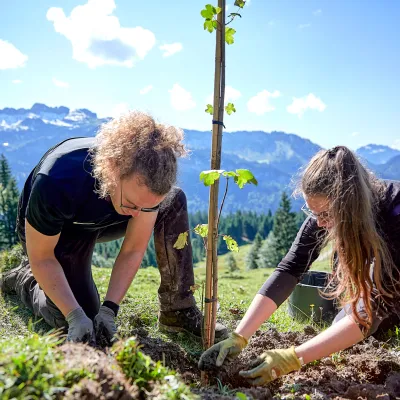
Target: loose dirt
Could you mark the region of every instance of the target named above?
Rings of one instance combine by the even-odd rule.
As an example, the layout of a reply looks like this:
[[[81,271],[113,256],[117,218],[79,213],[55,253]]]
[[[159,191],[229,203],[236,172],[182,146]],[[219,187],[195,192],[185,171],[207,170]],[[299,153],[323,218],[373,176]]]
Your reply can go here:
[[[64,354],[65,366],[66,371],[84,369],[92,375],[92,379],[85,378],[81,380],[61,396],[63,399],[72,400],[100,400],[111,399],[120,400],[139,399],[139,391],[137,387],[129,383],[113,358],[101,351],[87,345],[81,344],[65,344],[60,347],[60,351]]]
[[[204,388],[200,387],[200,372],[197,367],[198,354],[189,354],[173,342],[168,342],[148,336],[146,331],[139,329],[135,332],[142,351],[154,360],[162,360],[165,365],[179,372],[184,381],[192,386],[192,391],[203,399],[212,400],[238,399],[236,393],[241,392],[249,399],[265,400],[270,399],[355,399],[400,400],[400,351],[394,351],[384,342],[371,338],[347,350],[303,367],[300,371],[285,376],[264,387],[250,387],[244,379],[239,376],[239,371],[249,369],[257,356],[267,349],[285,348],[299,345],[317,334],[313,327],[306,327],[303,333],[280,333],[273,329],[266,332],[257,331],[247,347],[235,361],[219,369],[212,370],[209,374],[210,386]],[[115,360],[108,354],[84,345],[64,345],[60,348],[65,354],[68,368],[86,368],[97,376],[96,382],[85,379],[66,393],[66,399],[108,399],[157,398],[155,391],[145,394],[129,383],[116,365]],[[211,366],[217,355],[212,354],[209,360]]]
[[[251,388],[244,379],[239,376],[239,371],[249,369],[256,357],[266,350],[300,345],[317,334],[312,326],[304,328],[304,333],[289,332],[284,334],[272,329],[266,332],[258,331],[250,341],[249,345],[234,362],[219,369],[213,369],[209,374],[211,387],[203,388],[199,387],[200,374],[197,368],[197,359],[186,353],[177,345],[146,337],[138,337],[139,342],[143,343],[143,351],[156,360],[164,359],[166,364],[180,373],[188,383],[197,383],[197,389],[193,390],[204,399],[237,399],[235,392],[241,392],[246,395],[248,399],[311,399],[370,399],[391,400],[400,399],[400,353],[390,349],[386,343],[370,338],[350,349],[306,366],[299,371],[283,377],[264,387]],[[211,366],[218,354],[212,354],[209,360]]]

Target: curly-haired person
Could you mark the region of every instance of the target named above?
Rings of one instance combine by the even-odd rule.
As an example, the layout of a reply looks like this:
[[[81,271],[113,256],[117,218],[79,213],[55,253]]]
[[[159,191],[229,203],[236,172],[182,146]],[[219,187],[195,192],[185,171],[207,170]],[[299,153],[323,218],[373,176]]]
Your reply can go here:
[[[191,287],[194,283],[191,243],[183,251],[172,248],[178,234],[189,229],[185,192],[175,186],[177,175],[177,158],[186,155],[182,130],[155,122],[151,116],[138,112],[130,112],[103,125],[96,137],[68,139],[50,149],[43,157],[28,177],[20,197],[17,222],[18,235],[27,256],[20,266],[4,274],[0,282],[2,291],[6,293],[15,292],[34,315],[43,318],[51,327],[68,329],[67,341],[113,342],[117,330],[115,321],[119,307],[140,266],[153,230],[156,254],[161,281],[158,293],[160,306],[159,329],[170,332],[186,331],[201,338],[202,315],[196,306]],[[125,237],[113,268],[104,302],[100,306],[100,298],[91,272],[91,261],[95,244],[121,238]],[[218,323],[215,337],[220,340],[227,336],[226,328]]]

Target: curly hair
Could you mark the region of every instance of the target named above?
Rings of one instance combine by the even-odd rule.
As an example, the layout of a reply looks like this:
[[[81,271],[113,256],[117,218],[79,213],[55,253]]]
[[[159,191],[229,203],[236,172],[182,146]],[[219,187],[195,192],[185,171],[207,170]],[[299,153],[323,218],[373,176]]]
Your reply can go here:
[[[157,123],[150,115],[137,111],[131,111],[109,121],[101,126],[94,145],[90,150],[92,157],[93,175],[97,181],[97,193],[103,198],[113,193],[119,181],[137,173],[139,183],[145,185],[153,193],[157,195],[166,195],[176,183],[177,175],[177,158],[187,156],[187,151],[183,143],[183,131],[178,128]]]
[[[371,326],[372,316],[372,310],[371,297],[380,296],[383,300],[392,298],[398,294],[399,283],[394,275],[395,267],[388,246],[382,233],[377,219],[379,208],[385,189],[385,184],[363,166],[354,153],[344,146],[338,146],[329,150],[321,150],[312,159],[306,167],[302,175],[297,192],[301,192],[306,196],[324,196],[329,200],[330,206],[329,211],[333,217],[334,223],[327,236],[326,241],[331,241],[338,260],[337,266],[334,270],[334,280],[337,284],[328,297],[336,297],[340,299],[342,304],[350,304],[356,321],[367,329]],[[357,304],[360,299],[364,300],[367,315],[367,319],[363,318],[357,311]],[[373,284],[370,275],[370,265],[374,264],[374,278],[378,293],[374,293]]]

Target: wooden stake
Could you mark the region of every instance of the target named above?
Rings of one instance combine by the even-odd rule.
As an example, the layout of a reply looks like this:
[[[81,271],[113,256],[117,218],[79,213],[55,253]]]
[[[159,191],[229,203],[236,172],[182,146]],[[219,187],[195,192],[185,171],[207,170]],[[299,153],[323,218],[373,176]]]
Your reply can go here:
[[[208,221],[208,233],[207,244],[206,267],[205,305],[204,328],[203,336],[204,338],[204,348],[206,349],[213,345],[215,337],[215,329],[217,308],[218,282],[218,264],[217,255],[218,233],[218,203],[219,179],[210,187]],[[217,125],[214,121],[212,128],[211,169],[220,169],[221,163],[222,134],[224,111],[225,77],[225,16],[226,0],[218,0],[218,6],[221,10],[217,17],[215,60],[214,93],[213,114],[213,120],[219,122]],[[202,375],[202,384],[204,384],[203,379],[206,380]]]

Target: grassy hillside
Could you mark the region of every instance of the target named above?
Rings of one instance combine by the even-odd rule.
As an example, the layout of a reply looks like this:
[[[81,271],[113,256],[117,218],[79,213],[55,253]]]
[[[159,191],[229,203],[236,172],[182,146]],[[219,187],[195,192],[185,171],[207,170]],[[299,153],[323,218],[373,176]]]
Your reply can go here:
[[[245,270],[245,258],[251,245],[240,246],[240,251],[233,254],[240,270],[231,275],[228,270],[227,263],[228,253],[219,257],[219,296],[220,304],[218,317],[232,329],[248,307],[262,284],[271,273],[272,269]],[[155,268],[140,269],[122,303],[118,318],[121,336],[129,336],[132,330],[140,326],[146,326],[150,333],[165,339],[169,339],[158,332],[157,325],[158,302],[157,293],[160,280],[159,271]],[[28,323],[33,315],[21,305],[15,296],[7,296],[6,298],[0,297],[0,338],[10,338],[16,336],[23,336],[28,334]],[[302,324],[298,324],[286,315],[286,304],[284,304],[273,317],[270,322],[274,323],[279,330],[302,330]],[[111,269],[93,267],[93,274],[102,300],[105,296]],[[205,278],[205,261],[195,265],[195,279],[200,288],[194,293],[199,304],[201,304],[202,288]],[[48,329],[48,325],[34,320],[33,330],[42,333]],[[313,265],[313,269],[328,270],[329,265],[327,260],[318,261]]]
[[[206,391],[213,394],[210,398],[199,385],[196,363],[202,351],[201,344],[185,334],[167,335],[159,332],[157,326],[158,301],[157,294],[160,278],[157,268],[146,268],[139,271],[122,304],[117,322],[121,341],[106,354],[86,346],[65,344],[60,347],[57,337],[45,335],[50,329],[45,323],[33,319],[31,313],[21,306],[15,296],[0,297],[0,398],[5,400],[16,398],[100,398],[107,393],[110,398],[193,399],[199,394],[201,398],[241,399],[262,398],[247,389],[240,389],[241,397],[236,389],[221,382]],[[271,273],[271,269],[245,271],[245,258],[251,246],[246,244],[234,255],[240,270],[232,274],[227,269],[227,254],[219,257],[219,306],[218,319],[232,330],[241,319],[259,288]],[[284,303],[267,323],[263,324],[260,332],[274,332],[273,328],[291,335],[296,331],[301,336],[306,325],[313,325],[316,331],[322,328],[309,321],[302,323],[293,320],[287,313],[287,307]],[[93,267],[93,274],[102,300],[105,295],[111,270]],[[195,266],[196,283],[200,286],[194,294],[200,306],[205,276],[205,266],[203,262]],[[329,270],[328,258],[323,256],[312,267],[318,270]],[[176,374],[173,369],[178,369],[183,378]]]

